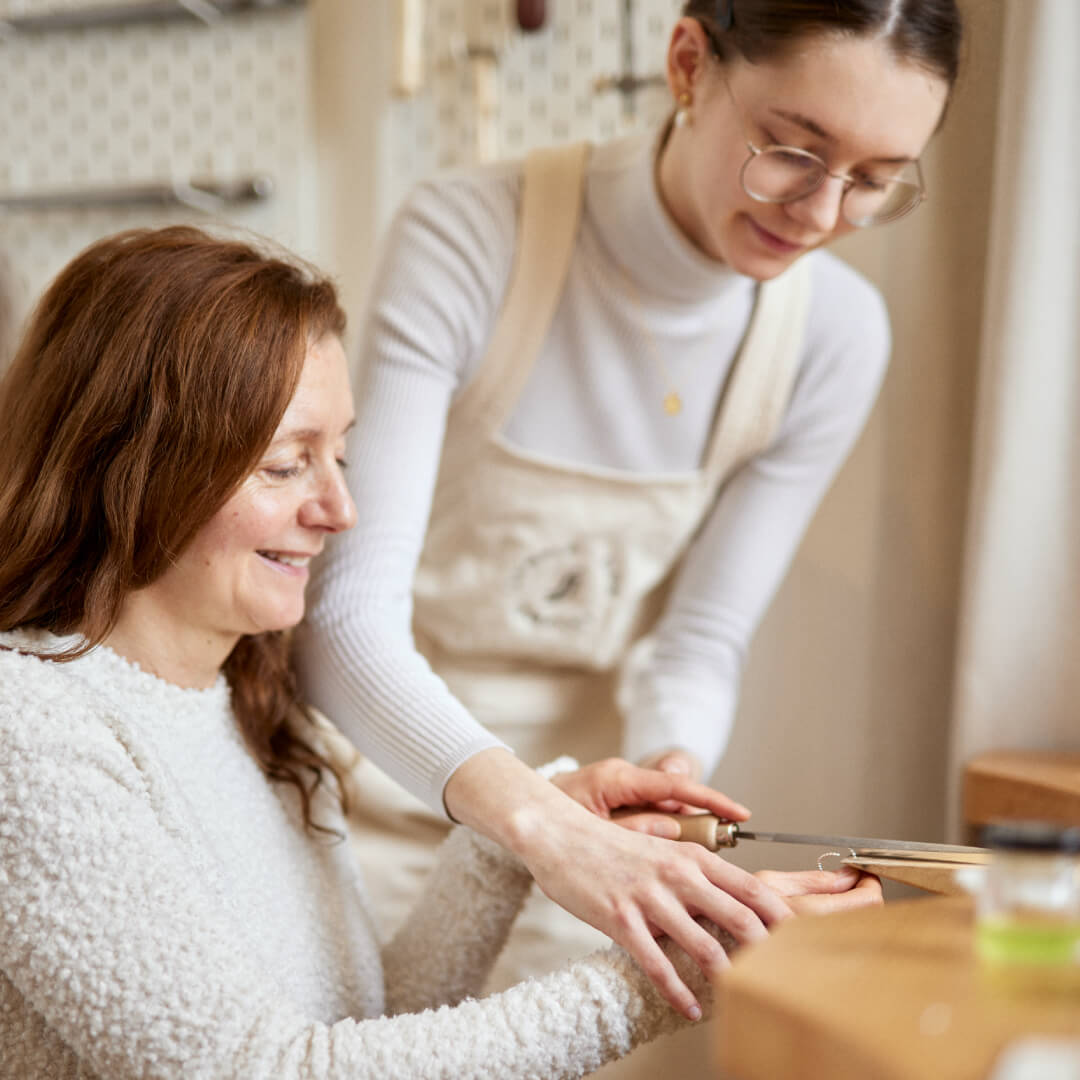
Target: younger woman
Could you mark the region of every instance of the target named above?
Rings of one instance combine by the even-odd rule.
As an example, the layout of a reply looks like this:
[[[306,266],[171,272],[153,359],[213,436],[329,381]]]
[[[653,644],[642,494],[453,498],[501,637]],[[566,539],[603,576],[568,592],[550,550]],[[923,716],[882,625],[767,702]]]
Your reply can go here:
[[[301,645],[310,693],[412,799],[374,778],[366,788],[395,809],[364,842],[381,846],[380,911],[400,911],[418,890],[448,812],[522,855],[546,895],[626,946],[679,1008],[692,1008],[692,997],[653,944],[657,925],[693,950],[698,896],[693,876],[670,875],[636,835],[602,858],[599,822],[586,832],[530,769],[557,750],[587,761],[612,755],[697,778],[710,777],[728,739],[750,640],[823,494],[865,422],[885,369],[889,348],[888,318],[877,290],[823,248],[854,229],[886,224],[916,210],[925,192],[918,159],[940,122],[957,73],[961,23],[954,0],[689,0],[671,35],[666,62],[674,116],[655,133],[439,176],[414,191],[391,228],[362,335],[360,421],[350,447],[350,484],[362,512],[357,530],[330,548]],[[538,898],[503,973],[511,981],[589,943],[583,927]],[[725,928],[768,925],[773,913],[733,877]],[[595,872],[585,881],[567,871],[586,862]]]

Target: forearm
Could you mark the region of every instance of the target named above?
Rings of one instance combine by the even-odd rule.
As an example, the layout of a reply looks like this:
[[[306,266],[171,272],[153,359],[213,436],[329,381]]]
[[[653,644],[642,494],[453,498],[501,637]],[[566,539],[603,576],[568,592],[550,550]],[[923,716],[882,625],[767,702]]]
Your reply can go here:
[[[411,630],[413,578],[424,539],[452,380],[433,366],[422,372],[409,369],[404,360],[383,359],[374,364],[365,381],[359,423],[350,443],[349,481],[360,516],[355,530],[332,541],[309,586],[308,617],[294,634],[296,664],[305,697],[321,709],[365,755],[434,810],[441,811],[443,786],[452,772],[475,751],[502,744],[473,719],[416,649]]]
[[[322,710],[364,755],[438,814],[443,812],[443,788],[451,774],[473,754],[503,745],[457,701],[416,650],[408,633],[366,606],[364,598],[346,595],[352,587],[344,582],[334,584],[310,619],[298,630],[295,641],[305,697]],[[349,575],[364,573],[347,565]]]
[[[727,637],[702,640],[679,614],[674,619],[669,616],[659,624],[656,633],[638,643],[624,662],[620,675],[618,700],[623,719],[622,756],[631,761],[651,765],[664,751],[682,751],[693,759],[697,777],[707,779],[716,767],[730,737],[738,696],[742,657]]]
[[[799,372],[781,427],[770,445],[727,480],[680,566],[664,612],[653,633],[632,650],[621,672],[620,707],[625,720],[624,755],[635,761],[659,749],[677,746],[694,752],[710,776],[727,744],[736,707],[742,670],[754,633],[787,571],[810,520],[861,429],[875,397],[886,365],[889,340],[887,316],[875,291],[837,260],[824,256],[814,261],[814,300]]]
[[[502,949],[532,885],[532,877],[521,861],[496,843],[462,826],[454,830],[440,849],[438,864],[425,883],[422,900],[383,951],[387,1013],[417,1012],[443,1004],[454,1004],[480,993],[491,968]]]
[[[575,1080],[624,1055],[644,1043],[687,1024],[665,1003],[631,959],[622,950],[612,947],[591,955],[543,978],[532,979],[499,994],[432,1013],[391,1019],[400,1051],[393,1061],[398,1074],[421,1078],[437,1076],[449,1080],[485,1080],[492,1076],[533,1076],[551,1080]],[[704,979],[673,945],[664,946],[709,1011],[712,995]]]
[[[363,375],[357,394],[357,421],[349,440],[347,476],[358,514],[357,526],[346,536],[333,539],[315,571],[308,593],[308,617],[294,637],[303,692],[376,764],[435,810],[441,809],[443,785],[454,770],[477,750],[501,744],[474,721],[416,650],[411,632],[414,573],[425,541],[449,408],[478,365],[504,291],[514,247],[517,184],[459,177],[422,184],[402,205],[388,233],[358,341]]]

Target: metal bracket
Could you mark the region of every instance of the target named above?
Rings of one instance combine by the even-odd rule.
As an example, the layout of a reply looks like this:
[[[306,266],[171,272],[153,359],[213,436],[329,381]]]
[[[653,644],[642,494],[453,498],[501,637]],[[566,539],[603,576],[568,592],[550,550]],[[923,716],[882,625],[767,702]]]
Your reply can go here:
[[[229,206],[264,201],[272,196],[274,189],[273,179],[265,174],[232,181],[205,181],[183,180],[110,187],[103,187],[23,194],[0,194],[0,210],[12,212],[106,209],[137,206],[148,207],[183,206],[201,213],[217,214]]]
[[[194,22],[212,25],[229,16],[263,14],[304,7],[307,0],[146,0],[136,4],[101,4],[36,15],[21,15],[0,19],[0,42],[21,34],[42,34],[57,31],[110,28],[147,23]]]

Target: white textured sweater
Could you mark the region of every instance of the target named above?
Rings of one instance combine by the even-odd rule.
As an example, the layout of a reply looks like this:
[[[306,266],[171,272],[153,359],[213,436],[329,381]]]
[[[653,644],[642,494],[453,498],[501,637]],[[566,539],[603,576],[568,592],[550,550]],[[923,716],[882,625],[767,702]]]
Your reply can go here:
[[[368,916],[350,845],[317,839],[304,829],[294,791],[264,778],[238,732],[225,682],[205,691],[183,690],[143,672],[104,647],[61,665],[0,648],[0,1077],[32,1080],[168,1078],[397,1080],[579,1077],[683,1021],[661,1001],[626,954],[610,947],[547,977],[474,1001],[531,883],[521,863],[464,828],[450,835],[421,906],[383,948]],[[0,645],[43,650],[63,643],[47,634],[0,634]],[[316,820],[343,829],[332,799],[316,796]],[[676,962],[701,1000],[709,995],[683,957]]]
[[[349,450],[348,474],[360,517],[356,530],[334,540],[311,595],[312,612],[298,639],[309,694],[367,755],[438,811],[445,782],[460,763],[495,741],[449,693],[412,645],[410,587],[424,539],[448,407],[479,367],[505,291],[514,252],[522,166],[514,162],[442,176],[420,186],[405,203],[390,231],[361,334],[358,421]],[[510,443],[548,460],[641,474],[688,472],[701,463],[719,399],[752,310],[756,283],[697,252],[667,214],[654,185],[654,139],[640,136],[597,147],[588,165],[583,220],[562,301],[532,372],[502,434]],[[622,754],[632,760],[671,744],[692,750],[711,773],[728,739],[743,662],[751,636],[785,571],[812,513],[864,422],[885,370],[889,344],[888,319],[877,291],[840,260],[812,252],[811,308],[794,391],[774,443],[727,482],[681,566],[648,666],[628,686]],[[685,406],[674,419],[661,408],[669,378]]]

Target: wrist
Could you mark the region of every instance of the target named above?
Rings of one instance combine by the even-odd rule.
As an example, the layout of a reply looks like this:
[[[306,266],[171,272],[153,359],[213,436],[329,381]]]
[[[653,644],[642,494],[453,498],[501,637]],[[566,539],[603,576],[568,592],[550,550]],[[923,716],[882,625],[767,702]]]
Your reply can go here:
[[[463,763],[450,778],[444,790],[444,802],[449,816],[515,853],[528,863],[541,857],[553,846],[552,835],[565,825],[572,828],[578,816],[588,818],[589,814],[569,797],[507,750],[495,748],[482,751]]]
[[[530,866],[536,867],[561,859],[565,851],[565,837],[571,833],[579,833],[588,829],[595,819],[591,813],[553,783],[536,776],[538,784],[531,798],[523,801],[510,810],[506,818],[506,844]]]

